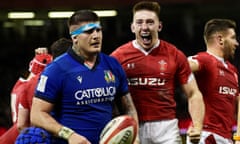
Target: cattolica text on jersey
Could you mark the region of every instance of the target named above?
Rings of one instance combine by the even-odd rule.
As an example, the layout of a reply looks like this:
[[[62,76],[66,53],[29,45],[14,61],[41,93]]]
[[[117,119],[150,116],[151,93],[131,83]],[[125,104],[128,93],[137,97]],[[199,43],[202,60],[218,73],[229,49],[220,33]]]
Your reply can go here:
[[[96,88],[83,90],[79,90],[75,92],[75,98],[78,100],[83,100],[85,98],[89,99],[92,98],[97,98],[109,96],[114,96],[116,93],[116,87],[104,87],[100,88]]]

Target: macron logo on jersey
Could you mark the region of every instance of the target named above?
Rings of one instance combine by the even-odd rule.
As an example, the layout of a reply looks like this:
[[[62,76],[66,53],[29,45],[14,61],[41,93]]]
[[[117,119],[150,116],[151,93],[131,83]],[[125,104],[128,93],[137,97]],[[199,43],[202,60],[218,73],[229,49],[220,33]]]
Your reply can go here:
[[[77,79],[81,85],[82,82],[82,76],[78,76]]]
[[[40,80],[37,86],[37,90],[41,92],[44,92],[45,90],[46,84],[48,77],[44,75],[41,75],[40,78]]]

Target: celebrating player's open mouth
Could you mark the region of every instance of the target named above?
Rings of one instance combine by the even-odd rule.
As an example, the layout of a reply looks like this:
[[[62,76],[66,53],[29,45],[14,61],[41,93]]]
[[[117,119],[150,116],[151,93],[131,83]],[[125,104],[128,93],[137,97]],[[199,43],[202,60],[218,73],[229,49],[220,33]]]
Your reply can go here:
[[[150,45],[152,42],[152,37],[150,33],[142,33],[141,36],[142,40],[144,45]]]

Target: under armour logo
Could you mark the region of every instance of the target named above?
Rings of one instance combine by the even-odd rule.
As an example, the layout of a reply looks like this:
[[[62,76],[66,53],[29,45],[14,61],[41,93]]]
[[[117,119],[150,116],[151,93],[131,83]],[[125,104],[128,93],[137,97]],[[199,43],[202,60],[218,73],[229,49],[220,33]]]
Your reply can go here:
[[[224,71],[223,70],[219,70],[219,75],[224,76]]]
[[[135,63],[128,63],[127,66],[128,69],[132,69],[135,68]]]

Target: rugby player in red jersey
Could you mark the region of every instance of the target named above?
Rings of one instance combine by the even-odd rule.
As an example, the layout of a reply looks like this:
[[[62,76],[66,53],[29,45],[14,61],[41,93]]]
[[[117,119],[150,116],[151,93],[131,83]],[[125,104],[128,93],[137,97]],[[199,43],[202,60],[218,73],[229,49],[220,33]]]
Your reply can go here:
[[[19,133],[18,128],[20,126],[22,126],[22,121],[20,120],[19,122],[19,117],[25,116],[27,115],[22,114],[20,109],[24,108],[20,105],[20,97],[21,97],[29,90],[27,86],[28,82],[42,71],[49,62],[51,62],[52,58],[49,54],[46,54],[47,50],[46,48],[38,48],[36,49],[35,50],[35,56],[31,61],[29,64],[29,72],[30,72],[27,78],[25,79],[21,77],[18,80],[15,84],[11,92],[11,107],[13,124],[0,138],[0,143],[3,144],[14,144],[17,137]],[[20,111],[20,115],[19,113]]]
[[[206,109],[204,121],[203,126],[203,131],[201,137],[200,144],[233,144],[232,137],[232,127],[235,121],[236,111],[237,98],[239,94],[238,81],[238,73],[236,68],[231,64],[229,60],[233,59],[236,49],[239,45],[237,40],[237,36],[235,31],[236,27],[236,23],[232,20],[228,19],[211,19],[205,24],[204,33],[204,38],[206,46],[206,51],[197,53],[196,55],[189,57],[190,66],[195,75],[199,88],[202,93],[205,104]],[[240,139],[240,132],[237,132],[238,142]]]
[[[136,4],[133,9],[133,21],[130,28],[135,35],[135,40],[129,42],[121,46],[114,51],[111,56],[116,57],[123,67],[127,75],[129,83],[129,89],[138,113],[140,125],[140,142],[144,144],[181,144],[182,142],[179,131],[178,125],[178,121],[176,117],[176,103],[174,99],[176,84],[180,84],[184,91],[188,99],[189,105],[189,111],[195,127],[191,127],[191,141],[199,141],[202,127],[202,123],[204,115],[204,105],[201,93],[198,88],[194,77],[189,66],[186,56],[172,44],[160,39],[158,34],[162,29],[162,24],[159,18],[160,7],[157,2],[143,1]]]

